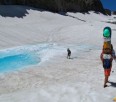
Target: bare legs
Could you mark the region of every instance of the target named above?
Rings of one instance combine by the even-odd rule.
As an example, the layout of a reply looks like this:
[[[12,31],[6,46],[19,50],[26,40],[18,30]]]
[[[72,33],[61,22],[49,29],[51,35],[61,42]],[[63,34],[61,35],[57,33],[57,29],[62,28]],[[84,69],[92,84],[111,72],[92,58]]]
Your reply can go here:
[[[107,87],[107,84],[106,84],[108,81],[109,76],[106,76],[105,74],[104,84],[104,88]]]

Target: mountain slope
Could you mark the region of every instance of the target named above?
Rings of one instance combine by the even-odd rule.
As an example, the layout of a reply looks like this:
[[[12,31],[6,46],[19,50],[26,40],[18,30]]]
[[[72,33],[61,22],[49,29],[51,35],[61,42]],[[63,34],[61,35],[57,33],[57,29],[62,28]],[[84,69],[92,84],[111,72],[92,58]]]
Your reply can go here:
[[[3,15],[6,9],[8,14],[7,16],[0,15],[0,22],[1,20],[0,29],[0,52],[6,52],[12,49],[14,55],[14,51],[19,51],[23,52],[23,49],[29,48],[32,46],[34,46],[32,50],[38,53],[36,56],[44,57],[46,61],[45,61],[39,65],[29,66],[20,70],[16,70],[10,73],[0,73],[0,102],[60,102],[112,102],[112,101],[116,94],[116,71],[115,66],[116,68],[116,64],[113,60],[113,69],[112,67],[113,72],[111,73],[109,87],[104,89],[103,86],[104,78],[104,74],[101,62],[99,57],[101,52],[103,42],[102,35],[102,31],[105,26],[110,26],[112,29],[112,44],[114,45],[114,49],[116,49],[116,38],[115,34],[116,32],[114,24],[106,23],[108,21],[115,21],[114,16],[106,16],[102,14],[97,14],[92,11],[87,14],[77,13],[72,13],[68,12],[67,14],[63,15],[58,14],[45,11],[41,11],[36,9],[24,7],[25,6],[5,6],[2,10]],[[49,48],[47,48],[40,53],[39,53],[38,46],[36,46],[40,44],[42,49],[42,44],[50,44]],[[67,48],[70,48],[72,52],[71,59],[66,59],[67,51],[66,53]],[[26,16],[18,17],[16,12],[22,12],[26,11]],[[47,59],[50,55],[51,58]],[[14,12],[10,11],[14,10]]]

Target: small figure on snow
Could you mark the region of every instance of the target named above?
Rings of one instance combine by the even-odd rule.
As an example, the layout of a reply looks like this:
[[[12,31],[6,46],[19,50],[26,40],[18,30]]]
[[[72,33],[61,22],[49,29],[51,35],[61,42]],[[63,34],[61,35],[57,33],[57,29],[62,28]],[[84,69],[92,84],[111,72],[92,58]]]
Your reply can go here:
[[[68,47],[67,52],[67,59],[70,59],[71,53],[71,51]]]

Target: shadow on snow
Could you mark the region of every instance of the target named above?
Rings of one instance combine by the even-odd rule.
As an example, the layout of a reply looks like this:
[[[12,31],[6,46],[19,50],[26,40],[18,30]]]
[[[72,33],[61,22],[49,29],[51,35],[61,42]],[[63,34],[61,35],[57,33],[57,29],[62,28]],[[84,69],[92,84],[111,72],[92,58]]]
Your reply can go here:
[[[34,9],[36,8],[26,6],[12,5],[1,5],[0,8],[0,15],[3,17],[15,17],[22,18],[26,16],[28,13],[29,15],[28,10],[33,10],[44,11],[40,9]]]
[[[109,86],[116,87],[116,82],[110,82],[112,81],[108,82],[112,85]]]

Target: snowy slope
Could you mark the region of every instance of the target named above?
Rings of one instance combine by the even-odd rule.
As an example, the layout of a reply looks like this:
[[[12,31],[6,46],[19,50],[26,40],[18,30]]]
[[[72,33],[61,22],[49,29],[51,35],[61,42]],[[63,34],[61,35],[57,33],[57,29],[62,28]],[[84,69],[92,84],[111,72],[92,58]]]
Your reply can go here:
[[[53,44],[52,48],[48,48],[39,54],[44,60],[47,59],[45,62],[40,65],[31,66],[23,70],[18,70],[11,73],[0,74],[0,102],[86,102],[112,102],[114,97],[116,96],[116,63],[113,61],[113,73],[111,73],[110,81],[113,83],[108,85],[111,87],[103,88],[103,82],[104,78],[103,69],[99,58],[101,51],[103,42],[102,33],[104,27],[109,25],[112,29],[112,43],[114,46],[114,51],[116,48],[116,25],[105,22],[110,21],[115,21],[114,16],[106,16],[102,14],[97,14],[92,11],[86,14],[76,13],[68,13],[64,15],[53,13],[47,11],[37,10],[32,8],[20,6],[0,6],[0,47],[1,51],[5,51],[9,49],[7,48],[13,49],[17,49],[17,47],[19,51],[20,45],[24,50],[25,46],[33,45],[35,50],[38,50],[38,44]],[[66,49],[69,47],[72,51],[72,59],[70,60],[66,59]],[[13,8],[15,10],[12,12]],[[7,16],[5,11],[7,11]],[[56,50],[51,50],[54,48]]]

